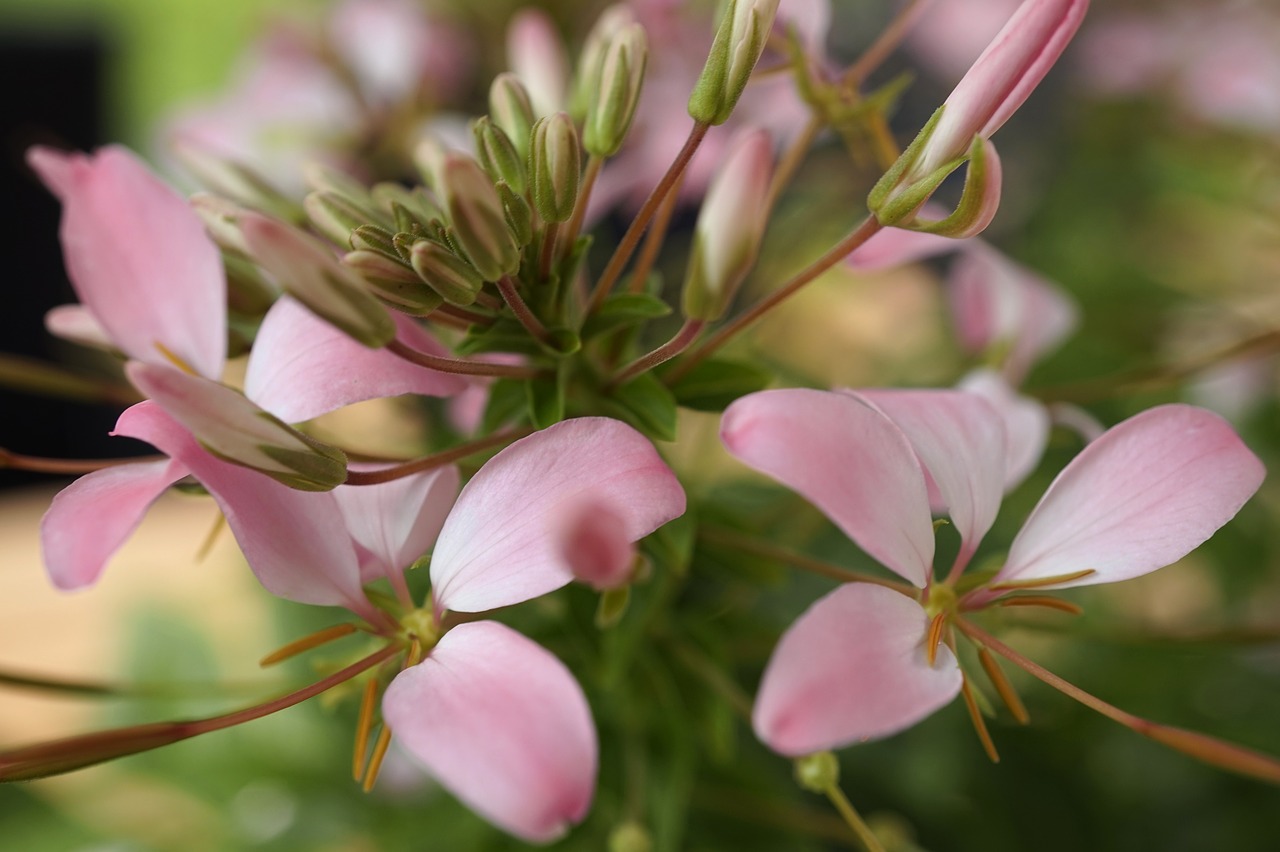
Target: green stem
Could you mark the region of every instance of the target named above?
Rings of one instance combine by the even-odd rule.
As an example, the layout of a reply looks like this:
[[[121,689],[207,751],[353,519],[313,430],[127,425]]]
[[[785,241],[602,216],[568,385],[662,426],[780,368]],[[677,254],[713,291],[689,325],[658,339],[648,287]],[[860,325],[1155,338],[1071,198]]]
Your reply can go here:
[[[641,237],[663,200],[679,179],[710,128],[709,124],[696,121],[683,147],[662,178],[646,200],[625,233],[596,285],[589,302],[588,313],[594,313],[600,308],[638,244]]]
[[[832,784],[824,791],[828,798],[859,839],[868,852],[885,852],[884,848],[860,816],[849,800],[837,784]]]
[[[668,385],[680,379],[695,366],[720,348],[741,331],[753,324],[765,314],[823,273],[845,259],[851,252],[865,243],[883,227],[873,216],[869,216],[852,232],[784,285],[771,293],[747,311],[713,334],[666,375]]]

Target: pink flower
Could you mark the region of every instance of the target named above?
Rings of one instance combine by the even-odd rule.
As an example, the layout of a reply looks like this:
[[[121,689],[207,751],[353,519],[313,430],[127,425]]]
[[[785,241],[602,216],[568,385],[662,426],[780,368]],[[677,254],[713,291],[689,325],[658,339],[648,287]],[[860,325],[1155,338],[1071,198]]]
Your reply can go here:
[[[587,701],[569,670],[546,650],[496,621],[475,621],[451,627],[443,620],[448,611],[479,612],[523,602],[563,586],[573,578],[558,519],[570,507],[594,502],[616,508],[608,531],[633,542],[685,511],[684,492],[650,443],[627,425],[600,417],[566,421],[511,445],[485,464],[452,503],[457,471],[444,469],[372,486],[343,486],[332,492],[306,494],[211,456],[192,439],[190,433],[150,401],[126,410],[116,432],[153,443],[198,479],[219,504],[252,570],[269,592],[300,603],[344,606],[366,620],[373,631],[394,640],[408,633],[426,656],[395,675],[384,695],[382,716],[403,747],[449,790],[495,825],[528,841],[548,843],[585,816],[593,796],[597,758],[596,736]],[[414,610],[402,573],[433,545],[430,572],[434,592],[426,606]],[[396,613],[374,606],[362,586],[383,576],[392,583],[406,612]]]
[[[1182,558],[1232,517],[1263,481],[1263,466],[1219,416],[1185,405],[1161,406],[1128,419],[1095,441],[1059,474],[1014,540],[1005,565],[994,578],[961,596],[954,585],[997,515],[1005,478],[1006,438],[1003,422],[983,399],[958,391],[860,391],[855,394],[781,389],[754,394],[737,401],[725,412],[721,435],[731,454],[808,498],[870,555],[921,591],[912,596],[870,584],[846,584],[815,603],[783,636],[766,670],[754,712],[754,728],[763,741],[782,754],[799,755],[896,733],[952,701],[965,680],[949,643],[935,644],[960,614],[986,606],[1025,582],[1052,589],[1122,580],[1148,573]],[[947,578],[938,581],[933,570],[934,534],[929,507],[932,489],[960,535],[961,547]]]

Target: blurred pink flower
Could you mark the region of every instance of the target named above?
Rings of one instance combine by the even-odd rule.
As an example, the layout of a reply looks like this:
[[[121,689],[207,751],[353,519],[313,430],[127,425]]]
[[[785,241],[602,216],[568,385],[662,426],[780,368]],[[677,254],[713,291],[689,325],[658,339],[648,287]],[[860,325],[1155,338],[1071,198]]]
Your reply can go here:
[[[1095,441],[1058,475],[1015,539],[1003,568],[989,581],[958,598],[953,586],[996,517],[1003,489],[1007,449],[1003,421],[982,398],[958,391],[862,391],[851,393],[781,389],[754,394],[735,402],[723,416],[722,437],[731,454],[805,496],[872,557],[922,591],[916,598],[889,588],[859,583],[842,586],[813,605],[785,632],[764,674],[753,717],[757,735],[779,753],[796,756],[897,733],[950,702],[961,689],[963,677],[953,652],[945,643],[930,648],[925,636],[934,618],[980,608],[1007,592],[996,584],[1039,579],[1048,589],[1111,582],[1141,576],[1176,561],[1206,540],[1239,510],[1261,483],[1265,470],[1226,422],[1210,412],[1183,405],[1160,406],[1128,419]],[[934,535],[928,494],[932,488],[959,534],[962,544],[946,581],[934,578]]]

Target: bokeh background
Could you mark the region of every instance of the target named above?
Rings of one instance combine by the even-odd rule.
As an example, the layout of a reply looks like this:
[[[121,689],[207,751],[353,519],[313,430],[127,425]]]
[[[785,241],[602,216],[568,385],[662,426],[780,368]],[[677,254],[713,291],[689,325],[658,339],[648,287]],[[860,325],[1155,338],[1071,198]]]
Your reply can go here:
[[[1280,470],[1275,335],[1280,323],[1280,9],[1265,1],[1120,0],[1096,5],[1061,65],[998,138],[1008,180],[1001,213],[987,237],[1003,251],[1059,284],[1081,304],[1081,328],[1033,372],[1027,388],[1048,400],[1073,402],[1107,425],[1166,400],[1207,403],[1229,417],[1272,471]],[[217,518],[208,502],[175,494],[162,500],[95,589],[67,597],[47,587],[37,547],[37,519],[62,482],[0,471],[0,673],[131,685],[126,696],[65,695],[0,683],[0,748],[118,724],[219,713],[306,681],[309,661],[263,673],[255,660],[290,638],[329,623],[329,615],[271,600],[257,588],[226,536],[198,555]],[[1001,765],[986,762],[959,702],[904,735],[843,751],[844,789],[899,850],[1274,850],[1277,790],[1209,768],[1148,742],[1016,673],[1034,721],[1028,729],[993,720]],[[394,758],[376,792],[362,795],[348,777],[352,707],[315,701],[257,723],[58,779],[0,788],[0,848],[19,850],[432,850],[517,848]],[[120,140],[170,170],[164,130],[190,103],[218,101],[243,73],[249,46],[277,21],[319,20],[327,4],[184,0],[3,0],[0,4],[0,239],[6,251],[3,352],[93,371],[103,367],[42,331],[42,312],[70,298],[56,245],[57,205],[22,167],[21,150],[35,141],[85,149]],[[1071,593],[1087,612],[1075,621],[1053,615],[1007,624],[1010,643],[1086,689],[1134,713],[1280,754],[1280,487],[1273,476],[1234,522],[1182,563],[1139,581]],[[762,327],[746,348],[799,385],[948,385],[966,369],[945,311],[946,261],[875,275],[829,274]],[[740,721],[654,686],[654,702],[682,732],[685,751],[653,758],[671,799],[653,805],[657,850],[854,849],[826,803],[793,787],[788,764],[763,750]],[[694,555],[700,579],[687,610],[759,641],[728,656],[750,692],[776,633],[830,585],[707,547]],[[752,287],[764,288],[818,253],[857,218],[868,176],[833,137],[820,141],[773,222]],[[872,83],[914,75],[892,124],[901,140],[918,128],[1015,4],[1001,0],[942,0]],[[740,481],[714,453],[714,420],[689,415],[673,458],[702,481],[700,496],[737,502],[813,552],[859,569],[871,564],[812,511]],[[96,457],[125,452],[105,436],[120,406],[86,391],[60,401],[17,389],[0,398],[0,446],[41,456]],[[453,109],[477,108],[490,75],[503,69],[501,30],[515,2],[434,2],[431,13],[468,37],[467,73],[450,96]],[[834,0],[829,48],[836,62],[852,60],[893,12],[888,0]],[[1008,501],[986,547],[997,554],[1081,439],[1059,429],[1044,464]],[[571,660],[574,651],[550,625],[590,604],[570,589],[512,618]],[[560,845],[600,850],[620,804],[604,792],[590,821]],[[564,1],[545,5],[576,45],[599,5]],[[677,237],[663,268],[678,283],[683,241]],[[1249,358],[1220,355],[1250,340]]]

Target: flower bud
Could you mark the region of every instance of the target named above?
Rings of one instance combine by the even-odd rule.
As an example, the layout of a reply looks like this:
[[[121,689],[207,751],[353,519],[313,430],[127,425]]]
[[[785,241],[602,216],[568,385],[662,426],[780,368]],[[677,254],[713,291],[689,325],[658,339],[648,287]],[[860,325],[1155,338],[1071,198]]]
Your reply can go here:
[[[380,182],[374,186],[370,192],[371,201],[379,211],[390,211],[397,224],[397,229],[405,230],[399,223],[399,215],[396,211],[397,207],[403,208],[414,220],[424,226],[433,218],[440,218],[443,214],[424,188],[418,187],[411,189],[395,182]]]
[[[425,315],[440,306],[442,299],[435,291],[423,282],[421,278],[411,267],[380,252],[363,250],[357,250],[343,256],[343,264],[357,273],[365,282],[371,286],[379,298],[399,309],[417,315]]]
[[[375,225],[363,225],[352,232],[350,238],[351,247],[358,251],[376,251],[393,258],[397,257],[397,251],[394,244],[394,233]]]
[[[600,88],[599,79],[605,53],[617,34],[628,26],[637,23],[634,13],[624,2],[606,8],[597,19],[584,42],[580,55],[569,103],[569,114],[578,122],[585,122],[586,115]]]
[[[583,132],[583,146],[590,154],[601,157],[610,157],[620,149],[630,128],[638,103],[647,61],[647,37],[643,28],[638,24],[629,24],[616,33],[605,48],[596,80],[597,87],[589,102]]]
[[[411,263],[420,278],[446,301],[451,304],[464,307],[474,303],[484,283],[483,278],[467,261],[453,253],[448,247],[429,239],[422,239],[414,243],[410,253]]]
[[[240,217],[250,211],[238,204],[214,194],[205,192],[197,192],[190,197],[189,202],[204,224],[206,230],[218,246],[222,249],[244,255],[249,253],[238,223]]]
[[[561,112],[539,120],[532,131],[530,162],[533,201],[541,217],[548,222],[563,222],[571,218],[576,202],[580,183],[581,159],[577,134],[571,119],[566,113]]]
[[[767,204],[772,168],[772,145],[768,132],[756,129],[739,139],[710,186],[696,225],[693,249],[683,293],[683,311],[689,319],[713,321],[722,316],[732,300],[739,285],[754,264],[767,219]]]
[[[517,270],[520,260],[520,250],[507,224],[505,211],[497,191],[492,182],[476,162],[465,155],[450,153],[445,155],[441,168],[442,190],[456,240],[470,262],[486,281],[494,281]]]
[[[420,140],[415,147],[413,153],[413,160],[426,185],[438,196],[442,193],[442,182],[441,177],[444,161],[449,151],[439,139],[431,136],[427,136]]]
[[[172,147],[178,159],[196,179],[215,192],[247,207],[266,212],[286,220],[296,220],[298,210],[296,204],[267,180],[251,168],[227,158],[219,156],[189,140],[177,140]]]
[[[532,210],[523,195],[516,194],[505,182],[499,182],[496,186],[503,206],[504,214],[508,227],[513,237],[519,246],[529,245],[533,238],[533,215]]]
[[[133,361],[126,366],[126,373],[133,384],[191,432],[205,449],[223,460],[259,471],[292,488],[307,491],[327,491],[345,481],[347,460],[341,450],[321,443],[293,429],[234,390],[218,383],[174,368]]]
[[[490,115],[494,123],[504,131],[514,145],[522,160],[528,157],[529,141],[529,134],[535,118],[529,95],[520,79],[510,72],[500,74],[495,78],[491,86],[489,96],[489,105]]]
[[[763,50],[772,27],[779,0],[730,0],[713,42],[708,59],[690,97],[688,111],[695,121],[716,125],[724,123],[733,111]]]
[[[508,135],[485,115],[472,124],[478,158],[481,165],[495,183],[502,181],[506,183],[518,194],[523,194],[527,187],[526,170],[523,159]]]
[[[241,227],[254,260],[275,278],[283,288],[314,312],[366,346],[381,347],[395,337],[395,327],[390,316],[380,302],[367,292],[362,282],[336,260],[330,248],[311,236],[293,227],[265,216],[251,214],[242,218]]]
[[[344,197],[333,192],[317,191],[307,195],[302,204],[310,221],[317,231],[334,243],[344,247],[351,246],[352,232],[371,222],[371,217],[367,212]]]

